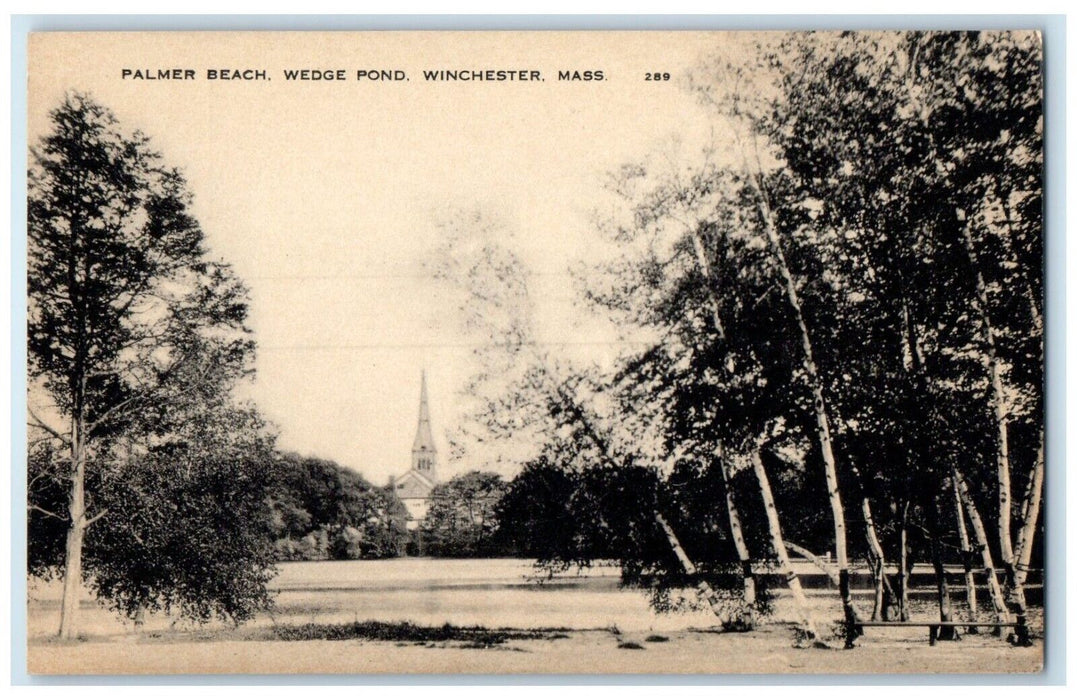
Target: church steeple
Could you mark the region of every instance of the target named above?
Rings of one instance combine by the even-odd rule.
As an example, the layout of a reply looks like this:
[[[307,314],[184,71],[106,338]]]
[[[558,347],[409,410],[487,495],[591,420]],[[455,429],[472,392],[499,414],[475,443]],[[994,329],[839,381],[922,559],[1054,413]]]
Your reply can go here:
[[[436,481],[436,460],[437,454],[433,439],[428,403],[428,398],[425,371],[424,369],[421,376],[421,388],[418,425],[412,452],[412,469],[422,474],[432,481]]]

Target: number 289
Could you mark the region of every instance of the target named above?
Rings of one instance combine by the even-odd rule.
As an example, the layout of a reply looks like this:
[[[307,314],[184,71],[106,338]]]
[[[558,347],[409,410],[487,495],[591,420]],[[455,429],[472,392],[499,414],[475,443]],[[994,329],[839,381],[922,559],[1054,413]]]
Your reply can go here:
[[[645,74],[645,81],[667,81],[671,80],[671,75],[667,72],[649,72]]]

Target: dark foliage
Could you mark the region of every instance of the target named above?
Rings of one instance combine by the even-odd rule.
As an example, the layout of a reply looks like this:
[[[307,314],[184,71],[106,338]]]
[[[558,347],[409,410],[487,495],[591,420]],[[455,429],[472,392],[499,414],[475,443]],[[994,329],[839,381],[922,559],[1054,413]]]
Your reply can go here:
[[[449,481],[436,485],[430,495],[430,508],[421,526],[424,552],[432,556],[459,557],[496,556],[503,552],[501,544],[496,536],[499,527],[497,506],[505,491],[504,481],[498,474],[488,472],[472,471],[452,477]]]
[[[330,461],[291,454],[281,454],[276,458],[269,488],[272,511],[271,531],[276,543],[276,555],[283,560],[350,559],[378,559],[402,555],[408,536],[405,527],[406,513],[401,502],[390,490],[373,486],[358,473]]]

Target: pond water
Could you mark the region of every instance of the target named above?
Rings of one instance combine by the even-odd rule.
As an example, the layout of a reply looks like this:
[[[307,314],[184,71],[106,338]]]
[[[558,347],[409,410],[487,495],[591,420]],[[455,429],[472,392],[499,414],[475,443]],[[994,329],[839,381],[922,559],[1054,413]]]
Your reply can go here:
[[[616,626],[637,629],[670,629],[714,625],[713,613],[701,611],[672,615],[657,615],[650,609],[645,591],[620,588],[618,568],[605,566],[563,573],[550,577],[534,568],[532,561],[515,559],[439,559],[409,558],[378,561],[300,562],[280,564],[280,574],[270,586],[277,591],[275,619],[279,622],[343,622],[357,620],[411,621],[420,624],[481,625],[491,627],[566,627],[580,629]]]
[[[708,608],[660,614],[651,609],[647,591],[621,587],[618,568],[609,566],[567,571],[550,577],[534,568],[533,561],[518,559],[449,559],[405,558],[376,561],[289,562],[280,564],[278,576],[269,584],[275,599],[275,609],[247,623],[246,629],[276,624],[337,623],[372,620],[421,624],[525,628],[536,627],[586,629],[615,627],[625,630],[671,631],[713,627],[718,621]],[[59,623],[60,582],[30,581],[28,626],[31,637],[53,635]],[[841,618],[840,597],[813,565],[799,562],[795,567],[805,579],[814,614],[819,620]],[[97,603],[84,592],[80,628],[92,635],[124,635],[134,631],[133,625]],[[145,621],[142,632],[197,629],[193,624],[152,614]],[[791,620],[797,617],[782,586],[774,584],[774,621]],[[928,585],[913,592],[918,605],[932,607],[935,594],[928,569],[914,571]],[[871,610],[871,590],[859,587],[853,592],[863,613]],[[964,598],[958,570],[951,573],[955,606],[963,608]],[[226,625],[216,622],[200,629],[225,629]],[[980,605],[988,604],[984,593]]]

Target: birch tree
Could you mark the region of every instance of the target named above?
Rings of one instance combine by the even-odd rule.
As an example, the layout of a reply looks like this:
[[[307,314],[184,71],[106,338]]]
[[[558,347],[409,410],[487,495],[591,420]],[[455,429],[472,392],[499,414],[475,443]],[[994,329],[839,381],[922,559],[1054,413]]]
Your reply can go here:
[[[810,276],[786,290],[812,292],[799,315],[816,321],[807,335],[827,338],[813,347],[831,413],[830,428],[845,449],[870,454],[869,445],[890,449],[916,435],[905,456],[909,493],[937,492],[948,476],[940,464],[954,460],[973,477],[972,485],[988,488],[976,456],[992,442],[994,506],[986,514],[994,523],[991,542],[1002,558],[1010,600],[1020,623],[1016,641],[1026,641],[1021,556],[1029,556],[1042,490],[1042,319],[1038,306],[1042,251],[1042,89],[1039,36],[1032,32],[896,33],[817,34],[787,38],[759,48],[764,57],[749,68],[720,66],[717,81],[698,83],[696,89],[736,125],[743,170],[756,194],[761,219],[785,237],[770,236],[795,254],[798,246],[817,258],[825,285]],[[1018,510],[1021,526],[1014,544],[1013,490],[1015,477],[1027,484]],[[908,508],[893,509],[916,520],[935,511],[923,504]],[[909,398],[887,413],[872,408],[902,394]],[[842,334],[842,328],[856,329],[857,340]],[[858,353],[841,352],[859,341]]]

